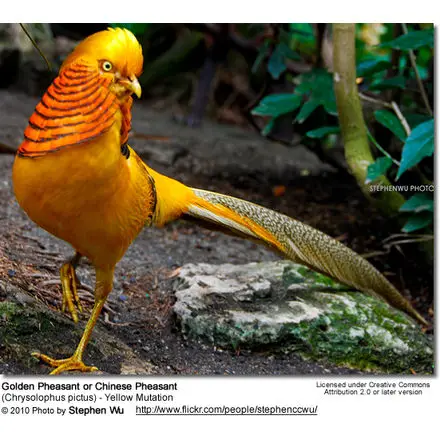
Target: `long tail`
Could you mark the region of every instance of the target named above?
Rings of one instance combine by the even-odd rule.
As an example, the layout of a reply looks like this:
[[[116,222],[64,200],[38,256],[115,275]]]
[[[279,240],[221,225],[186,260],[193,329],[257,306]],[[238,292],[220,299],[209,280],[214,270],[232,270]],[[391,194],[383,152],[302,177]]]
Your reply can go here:
[[[158,208],[161,212],[156,217],[156,224],[161,225],[179,217],[192,218],[232,232],[261,242],[273,248],[295,262],[303,265],[363,292],[384,298],[391,305],[406,312],[421,323],[427,325],[425,320],[384,276],[365,259],[335,239],[311,227],[282,214],[252,203],[236,198],[199,189],[189,188],[174,180],[165,177],[149,169],[156,181],[156,189],[158,196]]]

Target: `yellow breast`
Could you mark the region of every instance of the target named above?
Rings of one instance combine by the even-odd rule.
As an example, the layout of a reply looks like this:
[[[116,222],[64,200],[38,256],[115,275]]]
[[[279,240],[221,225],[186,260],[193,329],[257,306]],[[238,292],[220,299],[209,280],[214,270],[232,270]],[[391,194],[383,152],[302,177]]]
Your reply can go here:
[[[96,267],[106,268],[114,266],[123,255],[131,242],[151,216],[151,209],[154,192],[151,181],[132,154],[129,159],[122,155],[119,143],[120,124],[116,124],[97,140],[63,149],[38,158],[28,158],[16,157],[13,169],[13,180],[15,195],[20,205],[33,221],[52,234],[68,242],[79,252],[89,258]]]

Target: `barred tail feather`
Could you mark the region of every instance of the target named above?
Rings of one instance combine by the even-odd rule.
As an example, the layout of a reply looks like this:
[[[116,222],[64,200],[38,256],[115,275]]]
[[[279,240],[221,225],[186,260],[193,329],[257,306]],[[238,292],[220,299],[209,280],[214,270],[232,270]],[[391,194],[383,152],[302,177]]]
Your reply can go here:
[[[393,306],[406,312],[423,324],[427,325],[426,321],[382,274],[365,259],[338,241],[311,227],[284,215],[255,204],[243,200],[228,196],[198,189],[193,189],[195,196],[190,202],[186,214],[194,218],[214,224],[220,227],[262,242],[277,250],[295,262],[301,264],[366,293],[382,297]]]

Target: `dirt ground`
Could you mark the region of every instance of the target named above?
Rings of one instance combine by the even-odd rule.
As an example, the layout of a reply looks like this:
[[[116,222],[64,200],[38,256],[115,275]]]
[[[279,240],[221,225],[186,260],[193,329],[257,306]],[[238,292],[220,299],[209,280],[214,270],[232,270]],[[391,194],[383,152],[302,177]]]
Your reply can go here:
[[[387,251],[383,241],[400,232],[395,223],[384,218],[368,204],[349,176],[336,175],[302,147],[288,148],[263,139],[257,134],[241,129],[207,122],[199,129],[181,127],[173,121],[170,113],[154,113],[143,103],[138,103],[134,112],[134,134],[131,144],[152,167],[189,185],[228,194],[261,204],[300,220],[337,238],[361,254],[377,253],[370,260],[407,296],[426,319],[432,321],[433,281],[432,267],[422,259],[415,246],[407,245]],[[202,262],[214,264],[273,260],[279,258],[265,248],[244,240],[205,230],[184,221],[179,221],[162,229],[144,229],[117,267],[115,278],[115,288],[110,297],[109,307],[98,326],[129,346],[138,357],[155,365],[159,374],[242,375],[341,374],[360,373],[349,369],[303,361],[298,355],[279,352],[229,352],[181,337],[173,312],[173,272],[184,264]],[[60,286],[55,282],[61,263],[73,254],[69,246],[51,236],[31,222],[20,209],[13,196],[11,181],[12,155],[0,154],[0,276],[13,286],[35,286],[28,294],[59,314],[61,305]],[[19,144],[26,122],[37,99],[2,91],[0,95],[0,142],[15,146]],[[83,283],[93,286],[93,269],[84,261],[78,272]],[[17,366],[3,373],[46,373],[47,367],[37,364],[26,371]],[[83,327],[92,303],[91,296],[83,296],[86,310],[79,325]],[[65,344],[73,350],[77,342],[67,332],[54,336],[65,338]],[[118,372],[110,364],[101,368],[109,373]],[[92,355],[85,360],[100,366],[99,360]],[[47,346],[38,348],[47,353],[52,347],[51,341],[47,341]],[[49,352],[56,356],[70,354]],[[157,135],[153,140],[146,137],[152,134]]]

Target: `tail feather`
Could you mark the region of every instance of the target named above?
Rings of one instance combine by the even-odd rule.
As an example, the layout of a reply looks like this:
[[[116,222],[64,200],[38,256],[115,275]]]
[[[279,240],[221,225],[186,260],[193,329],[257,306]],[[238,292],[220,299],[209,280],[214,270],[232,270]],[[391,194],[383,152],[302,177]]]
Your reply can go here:
[[[403,310],[423,324],[428,325],[424,319],[399,292],[378,270],[362,257],[338,241],[311,227],[284,215],[258,205],[237,198],[198,189],[192,189],[195,197],[191,198],[187,208],[186,215],[215,224],[220,227],[262,242],[277,250],[295,262],[306,266],[366,293],[381,297],[396,308]]]

